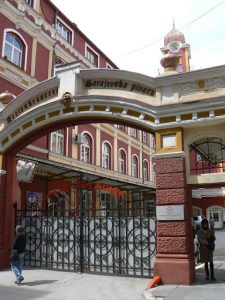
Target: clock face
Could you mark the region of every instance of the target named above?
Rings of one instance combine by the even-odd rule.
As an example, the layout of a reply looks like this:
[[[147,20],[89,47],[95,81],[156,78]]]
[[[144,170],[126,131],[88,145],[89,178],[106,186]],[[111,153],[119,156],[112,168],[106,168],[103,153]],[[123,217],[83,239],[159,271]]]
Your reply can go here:
[[[175,53],[179,51],[181,47],[181,43],[177,41],[173,41],[169,43],[167,47],[168,47],[169,50],[173,53]]]

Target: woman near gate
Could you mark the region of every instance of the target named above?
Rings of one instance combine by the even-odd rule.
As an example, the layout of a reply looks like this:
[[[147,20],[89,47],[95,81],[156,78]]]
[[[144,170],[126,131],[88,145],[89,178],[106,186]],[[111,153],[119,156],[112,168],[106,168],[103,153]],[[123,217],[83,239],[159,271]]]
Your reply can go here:
[[[206,281],[207,280],[209,280],[209,271],[208,262],[210,266],[210,275],[212,280],[216,280],[214,276],[213,256],[213,252],[215,247],[215,237],[214,230],[210,228],[209,227],[209,223],[207,219],[203,219],[201,223],[201,228],[198,234],[198,240],[200,244],[200,261],[205,264]]]

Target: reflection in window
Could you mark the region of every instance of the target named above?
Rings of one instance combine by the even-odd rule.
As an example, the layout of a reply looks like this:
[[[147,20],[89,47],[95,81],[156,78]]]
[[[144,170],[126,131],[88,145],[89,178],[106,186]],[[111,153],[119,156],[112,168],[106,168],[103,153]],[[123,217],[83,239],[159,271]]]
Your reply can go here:
[[[148,181],[148,165],[147,161],[144,160],[143,165],[143,179],[146,181]]]
[[[82,137],[83,144],[81,146],[81,161],[88,163],[91,163],[91,141],[90,137],[86,134],[83,134]]]
[[[111,149],[109,144],[107,143],[103,143],[102,148],[102,166],[107,169],[110,169],[111,167],[110,163],[111,155]]]
[[[70,30],[63,24],[58,19],[56,25],[56,30],[59,34],[60,35],[69,43],[71,44],[72,42],[72,34],[71,30]]]
[[[132,176],[137,178],[138,176],[138,160],[136,156],[133,156],[132,159]]]
[[[51,134],[51,151],[58,154],[63,155],[64,153],[64,129],[56,131],[52,133]]]
[[[126,155],[124,151],[120,150],[119,153],[119,172],[123,174],[126,174]]]
[[[85,56],[91,63],[97,67],[98,67],[98,54],[93,51],[95,50],[93,50],[89,47],[87,45]]]
[[[21,42],[19,38],[15,35],[11,33],[7,33],[6,36],[4,51],[4,57],[5,57],[13,63],[20,67],[22,66],[22,55],[23,47]]]

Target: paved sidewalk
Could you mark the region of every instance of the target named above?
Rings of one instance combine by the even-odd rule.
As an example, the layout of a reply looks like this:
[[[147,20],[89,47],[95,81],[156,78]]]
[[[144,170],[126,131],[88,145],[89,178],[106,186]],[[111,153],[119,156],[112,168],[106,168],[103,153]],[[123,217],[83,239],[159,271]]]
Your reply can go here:
[[[6,270],[0,271],[0,300],[48,300],[105,300],[144,300],[142,294],[150,280],[141,278],[133,278],[110,276],[87,274],[81,274],[69,272],[34,269],[25,269],[23,274],[25,279],[21,286],[14,285],[14,276],[11,270]]]
[[[217,280],[213,281],[209,280],[209,281],[205,280],[205,276],[204,265],[199,265],[196,269],[196,281],[193,285],[189,286],[169,285],[162,285],[147,291],[144,291],[143,295],[145,299],[152,300],[213,300],[211,299],[220,300],[225,300],[225,256],[218,256],[214,258],[215,276]]]

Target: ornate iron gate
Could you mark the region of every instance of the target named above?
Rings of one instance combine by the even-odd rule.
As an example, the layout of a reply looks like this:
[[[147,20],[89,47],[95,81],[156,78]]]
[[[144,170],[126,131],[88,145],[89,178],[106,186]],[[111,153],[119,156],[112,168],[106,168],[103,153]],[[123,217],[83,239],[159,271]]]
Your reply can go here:
[[[95,212],[84,208],[71,210],[37,210],[31,213],[31,210],[16,210],[16,223],[22,225],[27,237],[27,247],[25,263],[28,266],[84,272],[89,272],[117,274],[128,276],[152,276],[152,269],[156,251],[155,232],[155,218],[150,216],[152,214],[147,205],[145,205],[146,201],[139,200],[137,207],[131,206],[128,202],[122,205],[117,205],[117,207],[108,207],[95,209]]]

